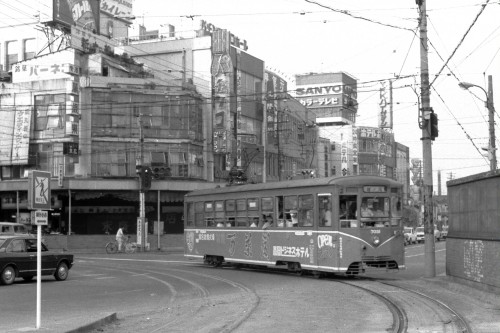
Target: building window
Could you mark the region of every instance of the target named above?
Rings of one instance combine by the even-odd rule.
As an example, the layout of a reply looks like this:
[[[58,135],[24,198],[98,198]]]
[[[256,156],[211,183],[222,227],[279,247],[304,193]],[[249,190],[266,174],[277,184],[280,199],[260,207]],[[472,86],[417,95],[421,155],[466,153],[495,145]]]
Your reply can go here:
[[[6,43],[6,51],[5,49],[6,57],[6,71],[10,70],[11,65],[19,61],[18,56],[18,42],[16,41],[10,41]]]
[[[35,131],[42,131],[52,129],[59,129],[64,128],[63,114],[65,114],[66,100],[66,94],[52,94],[50,95],[41,95],[35,96],[35,115],[36,119],[35,124]]]
[[[23,41],[23,51],[24,55],[23,60],[28,60],[34,58],[36,54],[36,40],[34,39],[27,39]]]

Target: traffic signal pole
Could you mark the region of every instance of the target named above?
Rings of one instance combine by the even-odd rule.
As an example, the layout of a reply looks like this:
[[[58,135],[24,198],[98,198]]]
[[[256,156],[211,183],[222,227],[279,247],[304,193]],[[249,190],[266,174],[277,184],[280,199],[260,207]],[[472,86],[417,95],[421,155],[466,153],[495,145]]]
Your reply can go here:
[[[145,237],[147,231],[143,230],[145,229],[145,190],[144,186],[146,174],[145,175],[144,156],[144,140],[143,127],[142,114],[139,114],[138,119],[139,130],[140,138],[140,164],[141,168],[139,180],[140,184],[139,189],[140,187],[139,198],[140,203],[139,212],[139,217],[137,221],[137,243],[139,243],[142,251],[145,251],[146,247],[145,240],[146,242],[147,237]]]
[[[424,247],[424,257],[425,277],[435,277],[436,273],[435,266],[435,247],[432,197],[433,189],[432,164],[432,143],[431,128],[432,124],[431,117],[432,109],[430,106],[430,88],[429,79],[428,56],[427,24],[426,9],[426,0],[415,0],[419,7],[420,49],[421,71],[421,106],[422,128],[423,172],[424,225],[425,244]]]

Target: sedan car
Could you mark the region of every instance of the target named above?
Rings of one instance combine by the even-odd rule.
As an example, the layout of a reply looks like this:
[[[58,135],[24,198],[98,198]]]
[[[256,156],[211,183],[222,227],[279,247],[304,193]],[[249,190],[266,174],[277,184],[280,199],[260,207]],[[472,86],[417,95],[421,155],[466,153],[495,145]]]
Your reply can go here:
[[[410,245],[413,244],[417,243],[417,235],[415,229],[412,227],[404,227],[405,245],[408,244]]]
[[[0,284],[9,285],[13,283],[16,278],[22,278],[27,281],[31,280],[37,273],[37,239],[29,235],[15,235],[11,236],[0,236]],[[49,251],[42,242],[41,252],[42,260],[41,275],[53,275],[57,281],[62,281],[67,279],[69,271],[73,264],[73,254],[59,253]]]

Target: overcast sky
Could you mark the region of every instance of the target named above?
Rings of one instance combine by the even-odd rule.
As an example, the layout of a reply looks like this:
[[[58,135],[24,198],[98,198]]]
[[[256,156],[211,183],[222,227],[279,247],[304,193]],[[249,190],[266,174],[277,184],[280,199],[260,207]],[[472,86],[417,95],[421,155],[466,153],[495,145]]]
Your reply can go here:
[[[346,72],[358,79],[358,125],[378,126],[378,92],[381,80],[393,79],[394,134],[397,141],[410,147],[410,158],[422,158],[421,132],[417,123],[417,95],[420,91],[420,55],[417,7],[414,0],[341,0],[337,1],[327,0],[310,1],[302,0],[209,0],[134,0],[135,22],[144,23],[148,30],[158,29],[161,24],[174,24],[177,31],[198,29],[200,20],[205,20],[247,41],[249,53],[265,61],[267,67],[280,71],[293,88],[293,75],[311,72]],[[476,87],[469,92],[458,88],[458,81],[467,81],[487,89],[487,76],[492,74],[494,91],[500,91],[500,0],[490,1],[481,14],[477,17],[487,0],[435,0],[427,2],[430,80],[433,84],[431,92],[431,105],[439,117],[439,135],[432,146],[434,183],[437,184],[436,173],[441,170],[443,184],[451,174],[457,178],[489,170],[489,162],[482,154],[481,148],[488,145],[488,115],[484,104],[485,93]],[[13,2],[0,0],[0,26],[13,21],[3,13],[17,4]],[[22,22],[23,13],[30,13],[29,7],[25,6],[16,12],[16,22]],[[496,125],[500,124],[499,110],[495,115]],[[500,102],[500,96],[496,92],[494,100]],[[496,132],[500,137],[499,126],[495,126]],[[442,66],[451,57],[446,68]],[[498,138],[495,145],[500,146]]]
[[[366,0],[317,1],[291,0],[254,0],[250,1],[220,0],[203,1],[189,0],[144,0],[134,2],[134,11],[139,23],[144,22],[148,30],[158,28],[160,24],[172,23],[179,30],[197,29],[201,19],[228,30],[248,43],[248,52],[266,62],[266,66],[281,71],[293,86],[293,75],[311,72],[347,72],[358,79],[358,125],[377,126],[379,80],[394,79],[394,133],[397,141],[410,147],[410,158],[422,158],[421,132],[417,123],[417,95],[420,91],[420,54],[417,7],[415,1],[389,0],[380,1]],[[489,170],[489,163],[480,150],[488,145],[488,117],[484,102],[486,95],[479,87],[471,90],[475,95],[458,87],[458,81],[472,82],[487,90],[487,76],[492,74],[494,91],[500,90],[500,4],[498,0],[489,2],[482,13],[477,17],[486,1],[476,0],[435,0],[427,2],[430,80],[433,84],[431,92],[431,105],[439,117],[439,137],[434,141],[432,149],[435,186],[437,170],[441,170],[443,185],[451,173],[457,178]],[[494,119],[500,125],[499,110]],[[500,102],[500,94],[494,94],[496,100]],[[500,137],[499,126],[495,126],[496,132]],[[449,57],[448,67],[442,67]],[[495,145],[500,146],[498,138]]]

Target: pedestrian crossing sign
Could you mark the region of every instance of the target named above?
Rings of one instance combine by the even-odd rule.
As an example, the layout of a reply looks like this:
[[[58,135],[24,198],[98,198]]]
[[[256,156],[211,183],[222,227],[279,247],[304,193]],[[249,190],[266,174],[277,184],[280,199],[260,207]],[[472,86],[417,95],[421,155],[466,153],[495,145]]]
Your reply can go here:
[[[29,175],[28,196],[28,208],[30,209],[51,210],[51,190],[50,186],[51,174],[50,172],[38,171],[31,171]]]

